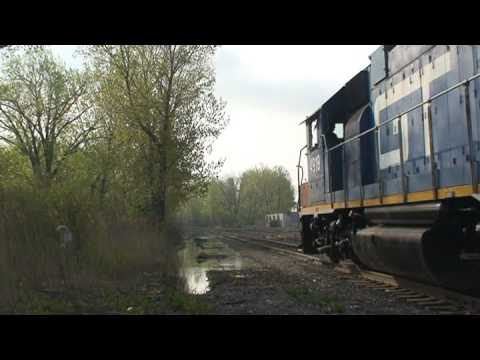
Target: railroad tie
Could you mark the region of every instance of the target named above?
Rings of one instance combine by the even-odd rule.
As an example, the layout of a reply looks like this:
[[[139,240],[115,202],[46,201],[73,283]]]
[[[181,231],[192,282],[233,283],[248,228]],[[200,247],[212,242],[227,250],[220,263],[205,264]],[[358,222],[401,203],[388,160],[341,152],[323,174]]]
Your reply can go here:
[[[352,284],[358,285],[364,287],[369,287],[373,286],[372,283],[371,283],[367,281],[356,281],[354,280],[350,282],[354,283]]]
[[[408,298],[407,299],[406,298],[407,302],[418,303],[423,303],[431,301],[436,300],[435,298],[423,295],[422,297]]]
[[[449,305],[445,305],[443,306],[439,305],[437,306],[427,306],[426,308],[427,310],[443,312],[447,311],[449,312],[453,312],[458,311],[458,308],[454,307],[456,306]]]
[[[353,272],[349,269],[347,268],[337,267],[333,269],[335,270],[342,273],[348,274],[352,274]]]
[[[413,294],[415,293],[410,290],[401,288],[395,288],[391,289],[386,289],[385,291],[389,293],[396,294]]]
[[[417,303],[418,305],[427,306],[443,306],[448,304],[446,301],[437,299],[433,299],[435,300],[429,300]]]
[[[350,283],[354,285],[363,286],[368,283],[363,281],[350,280]]]
[[[464,313],[463,312],[455,311],[439,311],[438,314],[441,315],[464,315]]]
[[[375,290],[380,290],[385,291],[390,288],[390,285],[376,282],[374,283],[366,284],[365,287]]]
[[[417,300],[421,299],[428,300],[424,294],[412,293],[414,294],[407,294],[398,296],[399,299],[404,299],[408,301],[410,300],[417,299]]]
[[[364,283],[363,287],[371,289],[377,289],[382,288],[380,289],[385,290],[385,287],[381,287],[381,285],[373,284],[367,284],[369,283],[365,284]]]
[[[366,282],[365,285],[367,287],[377,287],[382,285],[384,284],[380,284],[372,282]]]
[[[398,289],[398,286],[388,283],[376,282],[377,285],[382,287],[384,290],[391,289]]]
[[[418,295],[415,293],[409,292],[405,292],[403,293],[394,293],[395,297],[400,300],[404,300],[414,298]]]

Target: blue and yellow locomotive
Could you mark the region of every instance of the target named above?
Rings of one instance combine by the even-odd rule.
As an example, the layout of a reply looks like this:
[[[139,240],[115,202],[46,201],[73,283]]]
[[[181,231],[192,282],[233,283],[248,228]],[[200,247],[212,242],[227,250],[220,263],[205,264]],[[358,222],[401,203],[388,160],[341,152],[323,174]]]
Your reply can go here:
[[[383,45],[370,56],[370,65],[355,76],[309,117],[305,121],[307,132],[307,144],[302,150],[306,149],[308,166],[308,182],[303,183],[303,170],[299,163],[299,212],[302,229],[302,246],[304,251],[326,253],[334,261],[349,257],[365,267],[455,289],[471,290],[480,288],[480,233],[477,227],[480,220],[479,166],[480,162],[480,45]]]

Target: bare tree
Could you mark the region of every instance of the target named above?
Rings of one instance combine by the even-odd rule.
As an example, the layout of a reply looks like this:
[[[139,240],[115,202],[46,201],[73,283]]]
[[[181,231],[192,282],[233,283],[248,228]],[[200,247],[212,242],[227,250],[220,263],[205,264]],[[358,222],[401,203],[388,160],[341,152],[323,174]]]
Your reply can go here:
[[[92,88],[89,77],[86,73],[68,69],[53,57],[53,53],[44,47],[32,47],[17,51],[6,59],[2,69],[0,80],[0,140],[14,146],[28,157],[35,177],[48,185],[57,173],[63,161],[83,146],[89,139],[95,128],[94,110],[91,99]]]

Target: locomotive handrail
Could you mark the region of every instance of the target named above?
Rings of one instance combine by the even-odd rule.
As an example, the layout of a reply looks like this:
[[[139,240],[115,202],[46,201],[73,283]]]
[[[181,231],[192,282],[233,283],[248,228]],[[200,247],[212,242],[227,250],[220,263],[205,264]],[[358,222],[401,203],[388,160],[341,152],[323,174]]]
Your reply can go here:
[[[348,143],[353,141],[390,123],[398,119],[412,111],[423,106],[424,105],[430,103],[437,98],[450,92],[455,89],[467,84],[476,79],[480,77],[480,73],[477,74],[442,91],[437,94],[432,96],[428,99],[414,106],[390,119],[365,131],[330,148],[326,147],[326,151],[329,152],[336,149],[341,147]]]
[[[469,88],[470,82],[480,77],[480,72],[434,95],[401,113],[391,118],[386,121],[360,133],[355,136],[344,141],[330,148],[328,148],[324,134],[321,134],[323,144],[325,149],[324,151],[327,157],[327,164],[330,164],[330,152],[340,148],[351,142],[358,140],[363,136],[372,132],[376,132],[377,138],[381,128],[389,124],[395,120],[399,119],[399,136],[402,137],[401,118],[412,111],[427,105],[428,116],[423,121],[427,120],[430,132],[430,154],[434,154],[432,134],[433,127],[432,124],[431,107],[432,101],[454,90],[463,86],[465,87],[465,103],[467,108],[467,115],[468,145],[470,149],[470,154],[472,154],[473,145],[472,136],[471,121],[469,111]],[[408,192],[405,176],[402,138],[399,138],[401,175],[403,201],[406,201]],[[477,177],[473,162],[471,162],[472,186],[475,192],[478,192]],[[437,183],[438,181],[434,163],[432,163],[432,184],[435,195],[437,199]],[[335,201],[335,194],[332,187],[331,171],[329,171],[329,180],[328,178],[330,197],[330,204],[333,208]],[[348,198],[348,185],[344,180],[344,195],[345,206],[347,206]],[[379,187],[380,203],[383,203],[383,191],[382,182],[379,180]],[[380,167],[379,151],[377,148],[377,157],[379,176],[381,176]],[[343,162],[343,171],[345,176],[345,162]],[[363,193],[363,184],[360,189]]]
[[[297,189],[298,193],[297,210],[300,208],[301,204],[301,187],[303,179],[303,168],[301,165],[301,155],[304,149],[305,149],[309,146],[307,145],[306,145],[302,147],[299,153],[299,160],[297,166]],[[300,179],[300,176],[300,168],[302,172],[302,175]]]
[[[327,145],[326,138],[324,134],[322,134],[320,135],[324,146],[327,150],[327,151],[329,150]]]
[[[300,149],[299,155],[299,159],[298,163],[296,167],[297,167],[297,183],[299,187],[302,183],[303,179],[303,168],[301,165],[301,155],[304,149],[305,150],[308,146],[307,144]],[[302,171],[302,176],[300,179],[299,175],[299,172],[300,168]]]

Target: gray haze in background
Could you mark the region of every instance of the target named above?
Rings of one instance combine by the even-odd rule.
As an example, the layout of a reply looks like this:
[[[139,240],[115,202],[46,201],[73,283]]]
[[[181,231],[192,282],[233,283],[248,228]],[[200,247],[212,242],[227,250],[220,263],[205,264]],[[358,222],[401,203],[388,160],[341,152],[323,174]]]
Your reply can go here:
[[[230,117],[230,123],[213,147],[212,160],[222,158],[226,160],[221,175],[238,175],[247,168],[262,164],[269,166],[281,165],[289,170],[293,183],[296,184],[296,168],[299,150],[305,143],[305,128],[297,124],[317,109],[331,96],[369,63],[368,57],[379,45],[364,45],[344,46],[324,45],[322,46],[221,46],[216,55],[217,95],[227,101],[226,110]],[[81,66],[81,58],[73,56],[76,46],[52,46],[53,50],[64,59],[67,64],[74,66]]]

